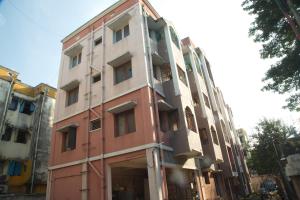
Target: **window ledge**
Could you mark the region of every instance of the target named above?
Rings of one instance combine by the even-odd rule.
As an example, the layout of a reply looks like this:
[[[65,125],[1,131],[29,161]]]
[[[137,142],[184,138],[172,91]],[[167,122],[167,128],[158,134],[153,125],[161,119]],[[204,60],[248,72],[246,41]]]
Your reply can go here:
[[[68,128],[73,127],[79,127],[79,124],[77,123],[72,123],[61,127],[55,130],[62,133],[68,130]]]
[[[137,102],[135,101],[128,101],[123,103],[108,109],[107,112],[109,112],[115,114],[120,113],[124,111],[129,110],[132,108],[134,108],[137,104]]]
[[[127,52],[120,56],[108,62],[107,64],[111,65],[113,67],[117,67],[125,63],[131,59],[132,55],[128,50]]]
[[[93,133],[101,130],[103,128],[97,128],[99,129],[89,130],[89,133]]]

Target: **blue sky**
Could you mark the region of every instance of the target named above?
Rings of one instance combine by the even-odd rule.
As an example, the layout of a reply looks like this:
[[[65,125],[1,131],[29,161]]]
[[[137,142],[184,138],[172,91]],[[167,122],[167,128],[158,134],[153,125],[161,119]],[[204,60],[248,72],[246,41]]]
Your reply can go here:
[[[173,21],[180,37],[190,36],[196,45],[204,49],[211,64],[215,82],[222,89],[225,100],[232,108],[237,127],[244,127],[251,134],[256,123],[264,117],[271,118],[279,118],[288,123],[299,127],[300,122],[299,113],[292,113],[281,108],[285,103],[283,96],[269,92],[261,92],[263,84],[261,81],[266,71],[274,61],[270,60],[261,60],[259,54],[260,44],[255,44],[248,36],[248,29],[253,17],[244,12],[240,6],[242,1],[218,1],[196,0],[181,1],[167,0],[149,0],[162,16]],[[0,0],[0,64],[20,72],[20,80],[33,86],[43,82],[56,87],[60,60],[61,46],[61,39],[112,4],[117,0],[86,0],[82,1],[68,0]]]
[[[0,65],[8,67],[20,72],[20,79],[24,82],[34,86],[42,82],[47,83],[53,86],[57,86],[57,79],[60,60],[61,46],[61,39],[72,31],[107,7],[115,1],[104,0],[100,0],[78,1],[66,0],[62,1],[56,0],[2,0],[0,4]]]

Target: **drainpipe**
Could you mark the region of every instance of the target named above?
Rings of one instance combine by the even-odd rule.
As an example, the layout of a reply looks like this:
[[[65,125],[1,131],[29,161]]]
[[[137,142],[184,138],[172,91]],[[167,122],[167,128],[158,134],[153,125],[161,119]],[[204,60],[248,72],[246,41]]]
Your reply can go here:
[[[35,145],[33,158],[32,173],[30,189],[30,193],[33,193],[34,183],[35,173],[36,163],[38,152],[38,146],[40,134],[41,123],[43,115],[43,111],[45,103],[45,99],[46,99],[48,93],[48,89],[46,88],[43,95],[41,106],[39,113],[39,116],[37,130],[37,136],[35,141]]]
[[[8,74],[9,74],[11,80],[10,81],[10,85],[8,93],[6,98],[4,107],[2,117],[2,119],[0,123],[0,138],[1,138],[3,134],[2,135],[4,125],[5,123],[9,101],[11,97],[13,90],[13,88],[17,78],[17,74],[13,74],[9,72]]]
[[[101,80],[102,78],[101,85],[101,93],[102,91],[101,100],[101,117],[102,117],[101,121],[102,135],[101,139],[102,145],[100,144],[102,147],[102,154],[103,156],[101,160],[102,172],[102,199],[105,200],[106,198],[106,181],[104,156],[105,152],[105,122],[104,124],[105,118],[105,111],[104,107],[105,95],[105,68],[106,64],[105,57],[106,42],[105,33],[105,19],[103,19],[103,23],[102,27],[103,31],[102,36],[103,45],[102,52],[102,65]],[[101,194],[101,189],[100,192]]]

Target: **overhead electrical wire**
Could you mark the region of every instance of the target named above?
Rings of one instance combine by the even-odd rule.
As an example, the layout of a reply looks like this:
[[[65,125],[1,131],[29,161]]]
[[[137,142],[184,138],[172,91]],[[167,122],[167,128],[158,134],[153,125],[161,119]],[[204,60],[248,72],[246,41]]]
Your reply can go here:
[[[7,2],[26,19],[31,23],[41,29],[45,32],[52,36],[54,36],[60,39],[64,37],[63,36],[44,26],[43,26],[40,24],[38,22],[28,15],[14,4],[12,1],[13,0],[8,0]],[[1,0],[0,1],[1,3]]]

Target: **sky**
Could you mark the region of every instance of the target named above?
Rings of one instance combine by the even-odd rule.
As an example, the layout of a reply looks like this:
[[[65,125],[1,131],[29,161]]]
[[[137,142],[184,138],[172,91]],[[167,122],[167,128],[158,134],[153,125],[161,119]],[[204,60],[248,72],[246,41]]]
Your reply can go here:
[[[210,63],[216,85],[221,89],[225,100],[232,108],[236,128],[244,128],[251,135],[260,119],[266,118],[281,119],[290,125],[300,128],[300,114],[282,109],[286,96],[281,95],[270,92],[261,92],[263,85],[262,80],[265,72],[275,60],[261,60],[259,53],[262,44],[254,43],[252,39],[248,37],[248,29],[254,17],[247,14],[241,7],[242,0],[222,1],[192,0],[179,1],[169,0],[149,0],[161,16],[173,22],[180,39],[189,36],[197,46],[203,49]],[[87,21],[98,14],[109,6],[116,2],[116,0],[87,0],[83,1],[67,0],[0,0],[0,64],[20,72],[19,78],[24,82],[34,86],[42,82],[56,87],[62,47],[61,40],[70,33]]]

